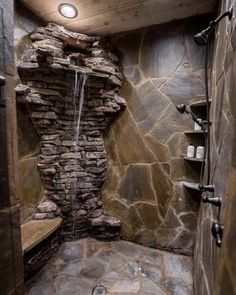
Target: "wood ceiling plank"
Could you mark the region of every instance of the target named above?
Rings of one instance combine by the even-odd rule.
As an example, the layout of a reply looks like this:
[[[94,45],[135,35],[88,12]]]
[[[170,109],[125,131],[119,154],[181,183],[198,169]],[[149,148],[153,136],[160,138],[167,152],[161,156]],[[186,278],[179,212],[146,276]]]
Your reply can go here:
[[[69,0],[65,1],[61,0],[21,0],[21,2],[22,2],[37,15],[43,18],[44,20],[44,16],[50,13],[57,12],[58,10],[58,6],[63,3],[65,2],[70,3],[74,5],[76,5],[76,2],[78,2],[78,0]]]
[[[114,13],[115,14],[117,10],[123,10],[124,12],[129,9],[134,9],[134,7],[140,6],[144,0],[143,1],[139,0],[128,0],[124,1],[116,0],[108,0],[101,2],[100,0],[100,2],[96,0],[80,1],[76,0],[76,1],[75,5],[78,10],[78,17],[75,18],[70,20],[65,18],[61,18],[60,15],[57,10],[52,12],[45,15],[44,16],[47,21],[52,21],[55,19],[61,19],[64,25],[68,24],[72,24],[78,21],[84,20],[87,19],[92,19],[92,17],[102,16],[106,15],[110,13]]]
[[[103,35],[110,34],[132,30],[177,19],[185,18],[193,15],[205,13],[212,11],[214,8],[217,0],[143,0],[62,0],[22,0],[32,11],[43,18],[47,22],[54,22],[64,26],[72,30],[84,33],[103,34]],[[64,2],[68,2],[76,6],[78,10],[78,16],[73,19],[67,19],[60,15],[57,9],[58,5]]]
[[[152,14],[150,13],[149,15],[141,13],[136,16],[120,19],[115,16],[111,14],[104,15],[104,18],[99,18],[81,21],[76,22],[70,25],[70,29],[76,29],[77,26],[83,31],[85,27],[88,33],[111,34],[118,32],[127,31],[127,27],[131,30],[144,27],[151,25],[158,24],[173,20],[191,16],[200,13],[205,13],[211,11],[212,3],[205,4],[201,6],[197,4],[193,6],[185,5],[184,11],[176,2],[175,6],[172,6],[172,9],[165,9],[161,11],[152,10]],[[108,20],[107,25],[104,25],[104,19],[112,19],[111,23]],[[94,21],[96,24],[96,29],[92,24]]]

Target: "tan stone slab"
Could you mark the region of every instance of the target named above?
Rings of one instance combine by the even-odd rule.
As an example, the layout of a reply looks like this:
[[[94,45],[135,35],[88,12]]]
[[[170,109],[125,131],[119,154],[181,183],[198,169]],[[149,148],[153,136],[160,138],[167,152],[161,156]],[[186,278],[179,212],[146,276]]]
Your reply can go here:
[[[62,222],[62,218],[58,217],[58,218],[47,220],[32,220],[26,223],[21,226],[21,231],[22,245],[23,253],[27,252],[46,238],[56,230],[60,226]]]

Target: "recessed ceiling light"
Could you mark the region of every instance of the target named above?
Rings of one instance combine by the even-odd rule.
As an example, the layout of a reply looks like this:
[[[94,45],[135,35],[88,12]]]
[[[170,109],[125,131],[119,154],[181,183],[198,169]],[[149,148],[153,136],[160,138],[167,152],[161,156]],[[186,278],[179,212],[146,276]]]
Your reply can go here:
[[[63,3],[58,6],[58,9],[61,15],[67,18],[74,18],[78,15],[78,11],[77,11],[76,7],[68,3]]]

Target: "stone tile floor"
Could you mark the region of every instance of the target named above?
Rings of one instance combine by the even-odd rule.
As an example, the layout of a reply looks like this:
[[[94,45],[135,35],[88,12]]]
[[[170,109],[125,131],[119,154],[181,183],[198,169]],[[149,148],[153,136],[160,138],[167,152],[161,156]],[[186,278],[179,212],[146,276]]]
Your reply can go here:
[[[108,242],[102,242],[89,238],[77,241],[64,243],[61,247],[58,253],[26,286],[26,294],[33,295],[49,295],[53,294],[60,295],[122,295],[140,294],[147,295],[192,295],[192,261],[191,257],[173,254],[163,251],[152,249],[128,242],[124,241]],[[95,289],[96,286],[103,286]]]

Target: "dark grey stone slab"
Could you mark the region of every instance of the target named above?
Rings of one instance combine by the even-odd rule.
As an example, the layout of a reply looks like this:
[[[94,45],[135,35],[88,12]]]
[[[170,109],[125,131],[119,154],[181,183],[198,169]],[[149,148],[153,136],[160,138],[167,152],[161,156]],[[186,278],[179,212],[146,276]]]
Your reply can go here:
[[[63,295],[67,294],[69,295],[88,294],[92,294],[92,291],[96,285],[97,284],[90,281],[87,281],[83,279],[76,277],[62,275],[57,277],[53,280],[54,291],[55,289],[54,294],[59,295]]]
[[[141,49],[140,67],[146,77],[157,78],[173,75],[176,69],[180,63],[184,55],[184,47],[181,41],[181,37],[180,32],[173,31],[163,26],[163,28],[159,27],[159,28],[150,29],[145,33]]]
[[[177,279],[168,278],[162,281],[162,285],[166,288],[171,295],[191,295],[193,294],[191,285],[189,285],[186,283],[182,281]]]
[[[192,127],[192,120],[185,114],[179,114],[178,112],[173,105],[169,105],[167,109],[165,111],[162,117],[159,121],[154,127],[151,132],[152,136],[158,141],[164,143],[169,139],[170,139],[174,132],[183,132],[187,129]]]
[[[83,252],[84,250],[82,245],[74,242],[70,243],[67,242],[62,245],[59,251],[58,255],[61,259],[67,263],[72,262],[83,257]]]
[[[101,242],[89,238],[78,241],[68,243],[65,245],[74,247],[82,243],[87,248],[100,247],[99,252],[90,253],[85,254],[83,258],[79,260],[69,261],[65,268],[65,262],[61,260],[58,254],[27,286],[27,290],[26,294],[36,295],[41,294],[53,295],[54,294],[76,294],[91,295],[93,290],[103,285],[107,294],[138,294],[142,295],[146,294],[167,295],[172,294],[189,295],[192,288],[191,281],[191,272],[192,262],[191,258],[168,253],[163,251],[152,249],[122,240],[109,243]],[[182,270],[183,278],[179,279]],[[185,283],[184,279],[190,281],[190,283]],[[129,253],[132,249],[133,254]]]
[[[14,31],[13,33],[14,27],[14,1],[12,0],[7,1],[3,0],[1,0],[0,3],[0,8],[2,8],[3,26],[3,32],[0,32],[0,36],[3,33],[4,38],[3,43],[4,46],[3,51],[3,56],[1,52],[1,54],[4,61],[5,74],[7,74],[11,76],[14,76],[15,69],[14,62],[14,36],[13,38]]]
[[[152,282],[154,281],[147,278],[143,278],[142,280],[143,294],[147,294],[160,295],[168,295],[167,291],[163,286],[155,284],[156,283]]]
[[[192,261],[191,257],[185,257],[176,255],[168,254],[167,253],[163,256],[164,260],[164,271],[166,276],[169,277],[176,277],[184,281],[188,284],[192,284],[192,271],[193,273]]]
[[[129,107],[131,112],[141,131],[145,133],[152,129],[154,125],[161,115],[167,106],[169,102],[157,89],[151,81],[148,81],[135,89],[135,93],[129,103]]]
[[[103,250],[99,251],[96,255],[97,258],[102,260],[104,262],[110,264],[114,264],[120,267],[121,266],[125,264],[126,260],[120,254],[115,251],[111,249]]]
[[[126,174],[126,176],[123,182],[120,187],[119,193],[121,198],[131,203],[137,201],[155,201],[155,197],[154,192],[151,186],[150,171],[148,166],[144,165],[133,165],[128,167]]]
[[[124,66],[134,65],[138,64],[138,54],[139,48],[141,41],[142,34],[139,32],[135,32],[123,37],[124,38],[119,38],[113,42],[115,43],[115,44],[121,53],[121,57],[122,63]]]
[[[203,85],[200,81],[190,70],[186,69],[182,67],[176,72],[175,76],[166,83],[161,87],[161,91],[169,97],[175,105],[183,103],[188,105],[189,104],[194,100],[198,99],[199,100],[204,99],[205,94],[205,90]]]

